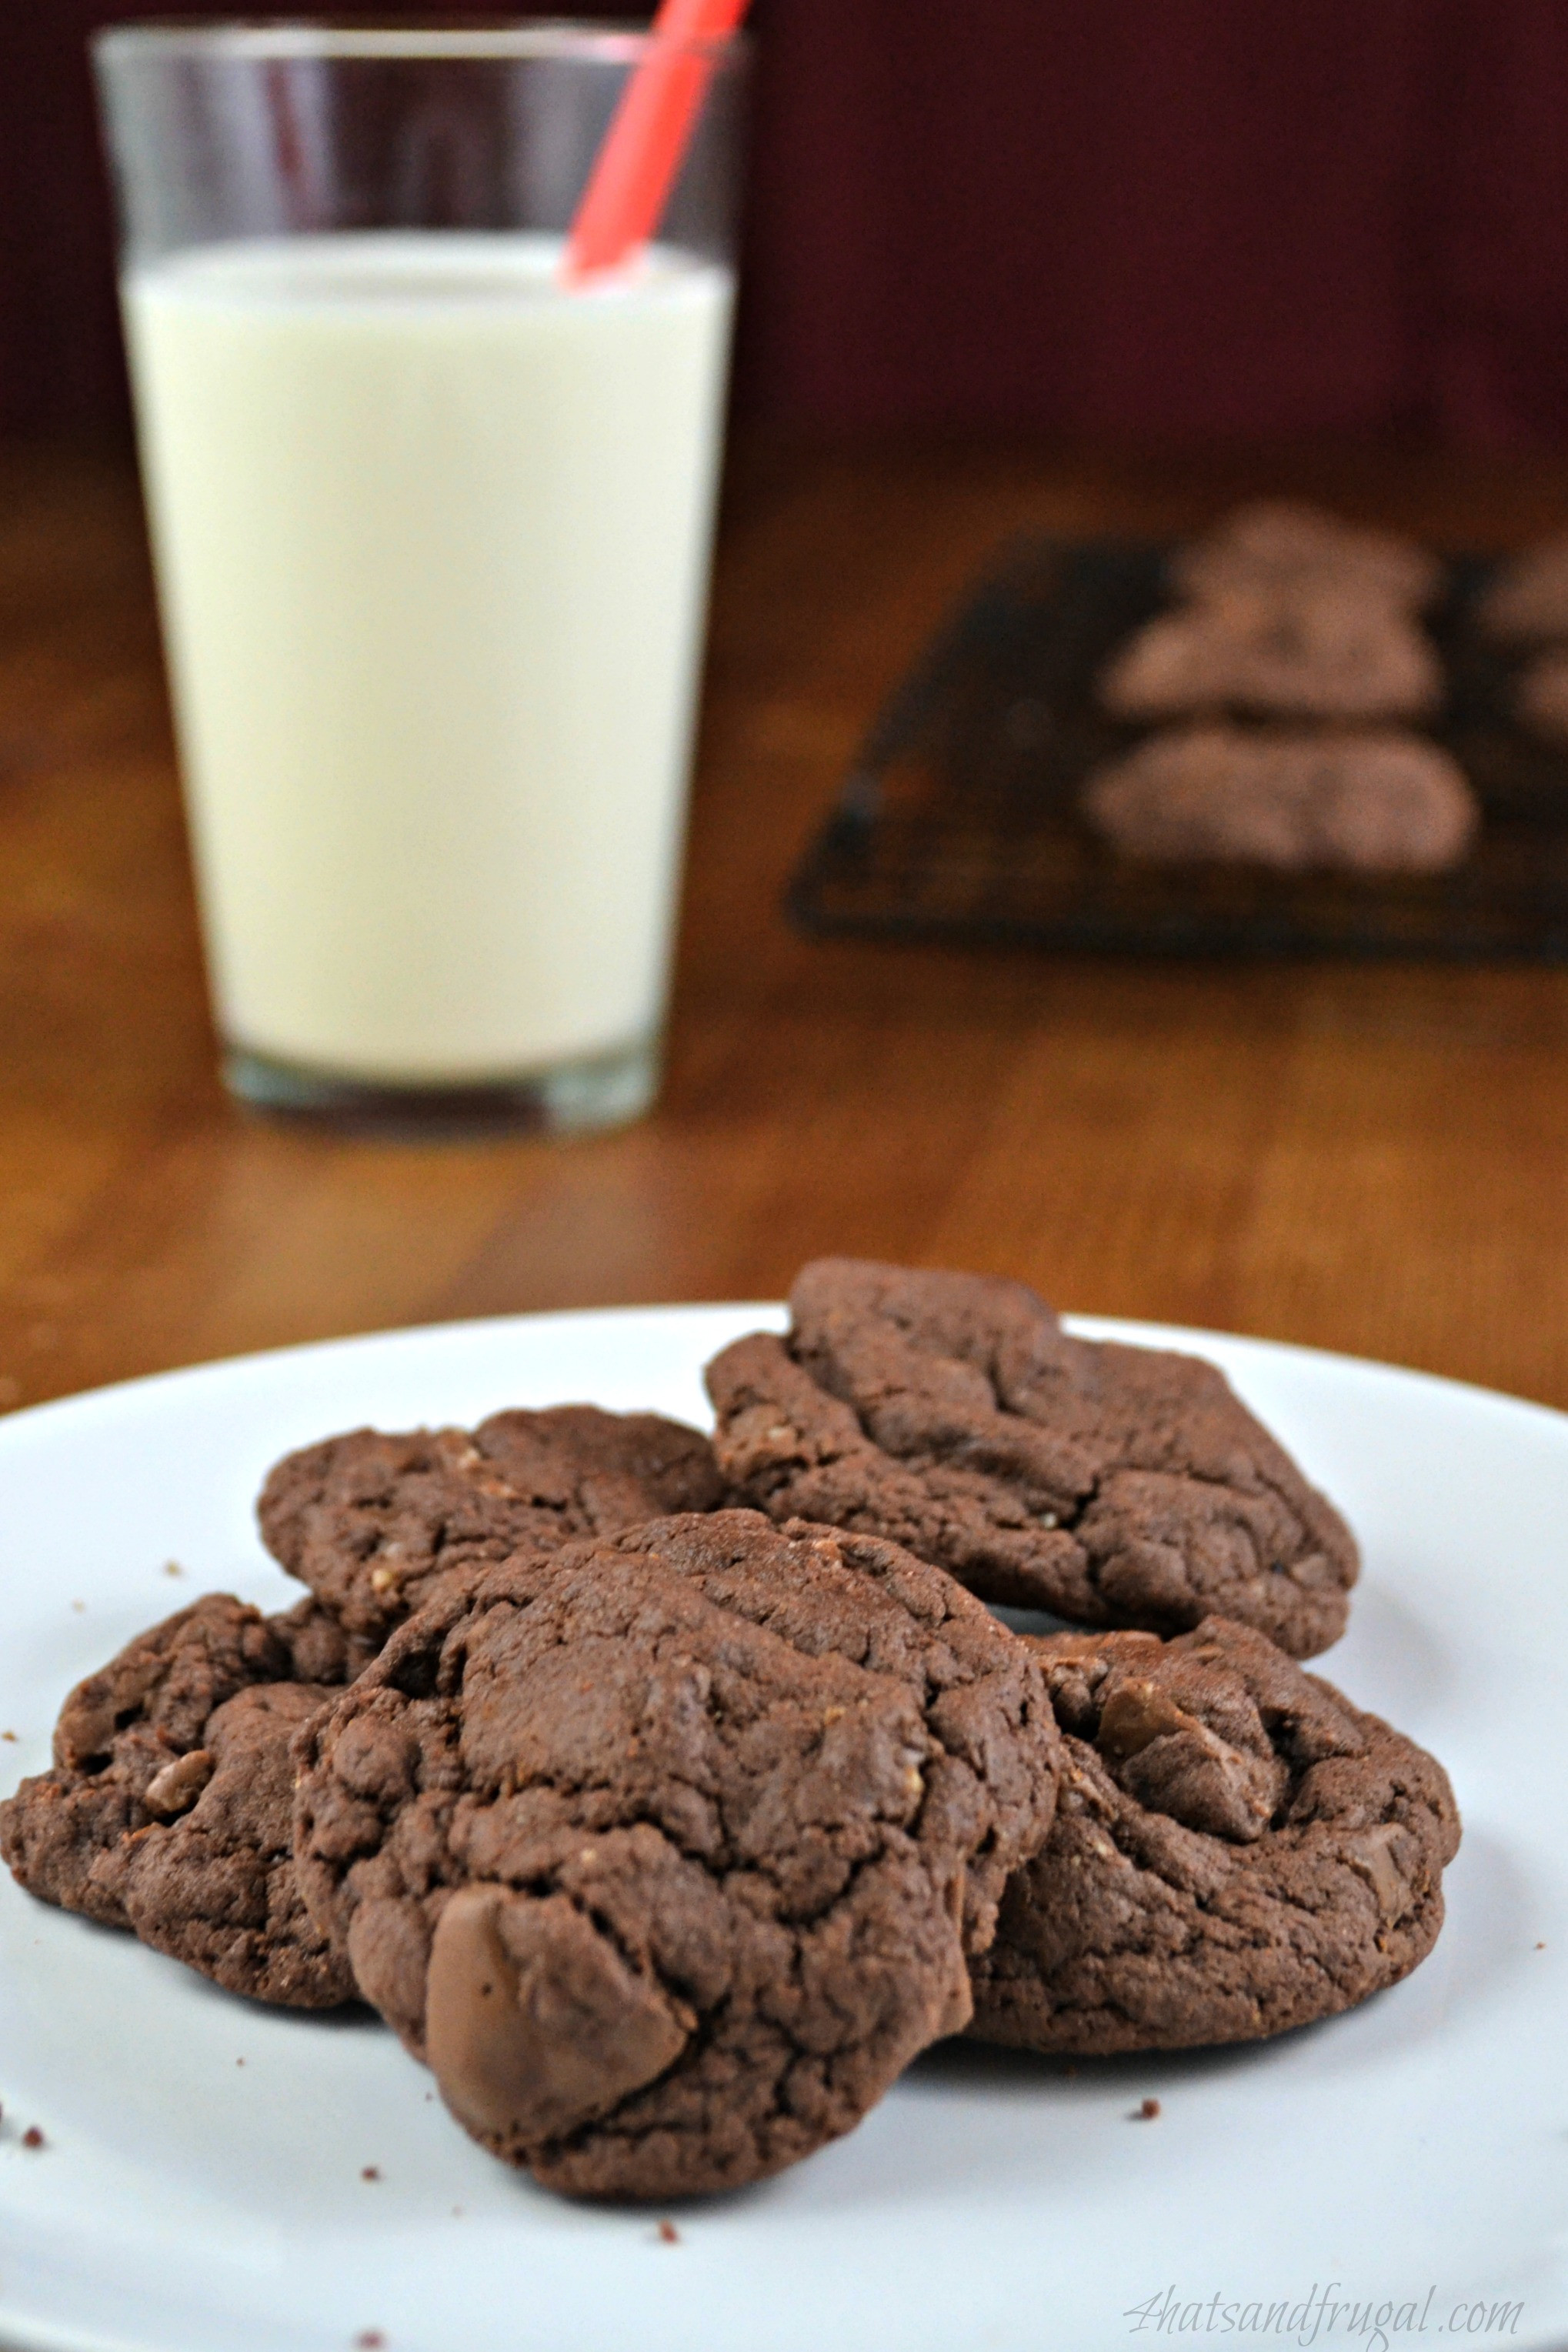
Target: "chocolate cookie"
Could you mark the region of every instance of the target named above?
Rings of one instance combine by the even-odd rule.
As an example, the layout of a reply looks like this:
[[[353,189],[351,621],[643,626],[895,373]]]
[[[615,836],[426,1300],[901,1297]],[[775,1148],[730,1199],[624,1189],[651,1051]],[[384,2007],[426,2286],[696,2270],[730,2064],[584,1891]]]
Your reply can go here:
[[[1289,593],[1324,588],[1378,600],[1393,609],[1413,612],[1432,602],[1442,586],[1445,567],[1430,551],[1400,534],[1350,524],[1324,511],[1289,500],[1259,500],[1239,507],[1207,534],[1179,551],[1169,566],[1173,584],[1184,595],[1201,599],[1260,589]]]
[[[1521,721],[1542,740],[1558,749],[1568,747],[1568,648],[1552,647],[1536,656],[1521,672],[1516,686],[1516,709]]]
[[[1440,1874],[1459,1844],[1459,1822],[1446,1773],[1426,1751],[1291,1663],[1252,1630],[1215,1618],[1168,1643],[1146,1634],[1058,1635],[1030,1643],[1045,1671],[1069,1757],[1056,1822],[1047,1845],[1009,1884],[994,1945],[972,1966],[977,2037],[1035,2050],[1081,2054],[1174,2048],[1259,2039],[1342,2011],[1406,1975],[1430,1950],[1443,1922]]]
[[[1100,768],[1088,779],[1081,799],[1086,820],[1124,856],[1154,864],[1213,861],[1256,864],[1281,872],[1425,873],[1443,871],[1463,859],[1479,825],[1479,807],[1462,770],[1436,744],[1392,730],[1361,734],[1258,732],[1214,724],[1152,737],[1127,757]]]
[[[1442,674],[1436,652],[1424,635],[1400,613],[1357,594],[1324,591],[1309,593],[1239,593],[1158,615],[1132,635],[1110,659],[1100,679],[1100,699],[1112,715],[1134,721],[1157,721],[1231,709],[1268,716],[1348,722],[1420,718],[1436,711],[1442,698]]]
[[[320,2009],[355,1997],[351,1975],[308,1918],[291,1862],[292,1737],[366,1659],[314,1600],[272,1620],[227,1595],[208,1596],[135,1640],[68,1696],[56,1727],[54,1769],[26,1781],[0,1809],[0,1851],[20,1885],[43,1900],[121,1927],[235,1991],[281,2005]]]
[[[1359,1561],[1350,1530],[1211,1365],[1176,1353],[1072,1339],[1033,1292],[1006,1280],[826,1258],[805,1267],[792,1291],[788,1339],[755,1334],[721,1351],[706,1371],[718,1418],[715,1452],[732,1485],[777,1520],[797,1516],[886,1537],[943,1567],[987,1600],[1049,1610],[1076,1622],[1180,1631],[1217,1612],[1256,1625],[1294,1655],[1314,1655],[1342,1632]]]
[[[1478,615],[1488,634],[1501,639],[1527,643],[1544,643],[1568,638],[1568,537],[1549,541],[1499,567],[1478,604]]]
[[[714,1508],[724,1495],[708,1440],[696,1431],[652,1413],[616,1414],[578,1405],[496,1413],[472,1433],[451,1428],[390,1434],[365,1428],[325,1440],[283,1458],[267,1478],[257,1509],[264,1540],[283,1567],[310,1588],[354,1636],[377,1643],[432,1595],[440,1578],[506,1557],[518,1549],[553,1549],[575,1537],[613,1534],[626,1526],[668,1513]]]
[[[361,1990],[434,2071],[452,2113],[492,2151],[570,2193],[655,2198],[732,2187],[774,2172],[853,2126],[919,2049],[968,2020],[964,1956],[989,1941],[1005,1879],[1042,1841],[1051,1815],[1059,1750],[1034,1657],[950,1580],[888,1544],[727,1511],[658,1520],[617,1538],[510,1560],[437,1597],[302,1739],[295,1851],[310,1910],[351,1958]]]

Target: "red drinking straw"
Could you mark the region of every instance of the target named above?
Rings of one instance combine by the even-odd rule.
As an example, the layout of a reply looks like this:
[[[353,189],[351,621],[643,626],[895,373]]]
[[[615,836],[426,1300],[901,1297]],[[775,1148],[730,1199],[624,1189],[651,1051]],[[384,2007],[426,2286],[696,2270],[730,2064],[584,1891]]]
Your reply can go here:
[[[615,268],[654,233],[680,166],[710,77],[712,60],[693,46],[721,41],[739,26],[749,0],[662,0],[651,27],[648,45],[620,100],[595,164],[570,233],[563,274],[571,281]]]

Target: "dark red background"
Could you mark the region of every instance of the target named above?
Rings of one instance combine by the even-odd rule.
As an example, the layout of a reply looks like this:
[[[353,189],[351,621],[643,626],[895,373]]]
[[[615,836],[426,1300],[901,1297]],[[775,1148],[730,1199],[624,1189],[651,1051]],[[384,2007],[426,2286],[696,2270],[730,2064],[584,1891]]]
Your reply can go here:
[[[749,411],[805,426],[994,426],[1158,436],[1396,429],[1501,441],[1568,435],[1568,7],[1560,0],[758,0],[760,52],[740,396]],[[87,31],[106,18],[215,13],[100,0],[0,0],[0,430],[77,430],[123,415],[104,193],[82,51]]]

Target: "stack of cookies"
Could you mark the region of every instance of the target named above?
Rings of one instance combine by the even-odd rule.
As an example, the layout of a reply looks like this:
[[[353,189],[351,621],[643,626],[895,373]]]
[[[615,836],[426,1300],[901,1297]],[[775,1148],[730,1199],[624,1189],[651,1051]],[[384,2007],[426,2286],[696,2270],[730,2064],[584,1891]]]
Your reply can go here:
[[[1515,713],[1530,730],[1556,749],[1568,748],[1568,539],[1545,542],[1499,569],[1480,604],[1479,617],[1489,636],[1526,656],[1513,686]]]
[[[1299,1665],[1342,1631],[1358,1559],[1346,1525],[1209,1365],[1173,1354],[1071,1339],[1033,1293],[1005,1281],[828,1259],[802,1271],[787,1335],[742,1338],[708,1367],[716,1433],[581,1406],[500,1413],[472,1432],[350,1433],[286,1458],[262,1489],[262,1535],[305,1596],[281,1616],[210,1595],[137,1640],[66,1701],[52,1768],[0,1806],[0,1851],[35,1895],[133,1932],[239,1994],[307,2009],[368,2000],[433,2073],[452,2115],[495,2154],[568,2193],[661,2199],[765,2178],[852,2127],[923,2047],[959,2031],[1031,2051],[1093,2053],[1248,2041],[1335,2013],[1403,1977],[1432,1948],[1459,1822],[1441,1766]],[[1070,1630],[1015,1632],[988,1603],[1047,1613]]]
[[[1159,728],[1127,756],[1093,773],[1082,799],[1087,820],[1123,856],[1152,862],[1237,861],[1286,871],[1436,872],[1459,862],[1479,823],[1474,795],[1454,760],[1408,725],[1435,714],[1444,691],[1438,657],[1418,618],[1442,587],[1442,569],[1427,551],[1392,534],[1354,529],[1306,507],[1268,502],[1245,507],[1174,557],[1169,571],[1177,603],[1139,629],[1119,650],[1100,677],[1101,701],[1116,718]]]

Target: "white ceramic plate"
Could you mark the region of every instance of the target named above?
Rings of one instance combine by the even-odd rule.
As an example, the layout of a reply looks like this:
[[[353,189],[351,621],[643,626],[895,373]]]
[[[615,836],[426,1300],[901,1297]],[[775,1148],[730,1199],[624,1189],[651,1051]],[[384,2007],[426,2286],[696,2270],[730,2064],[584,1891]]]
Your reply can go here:
[[[233,2000],[167,1959],[0,1886],[0,2341],[16,2346],[168,2352],[342,2352],[371,2330],[394,2352],[1079,2352],[1174,2336],[1401,2349],[1416,2334],[1542,2348],[1568,2342],[1568,1880],[1563,1801],[1568,1706],[1568,1419],[1498,1396],[1372,1365],[1208,1335],[1083,1324],[1082,1330],[1189,1346],[1217,1361],[1357,1525],[1367,1566],[1331,1677],[1436,1751],[1452,1772],[1467,1825],[1442,1940],[1411,1980],[1348,2016],[1250,2050],[1064,2067],[957,2043],[926,2057],[851,2137],[760,2189],[676,2211],[673,2244],[649,2212],[568,2205],[490,2161],[445,2116],[424,2074],[375,2022],[294,2017]],[[142,1627],[209,1588],[281,1607],[294,1593],[259,1549],[248,1507],[263,1470],[280,1451],[342,1425],[471,1420],[500,1405],[584,1399],[705,1419],[699,1369],[716,1347],[778,1310],[710,1307],[517,1318],[347,1341],[200,1369],[82,1397],[0,1421],[0,1790],[46,1764],[51,1723],[66,1689]],[[1146,2094],[1162,2102],[1158,2121],[1130,2119]]]

